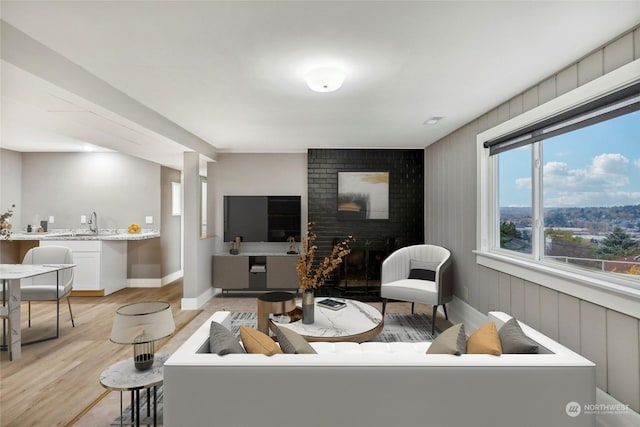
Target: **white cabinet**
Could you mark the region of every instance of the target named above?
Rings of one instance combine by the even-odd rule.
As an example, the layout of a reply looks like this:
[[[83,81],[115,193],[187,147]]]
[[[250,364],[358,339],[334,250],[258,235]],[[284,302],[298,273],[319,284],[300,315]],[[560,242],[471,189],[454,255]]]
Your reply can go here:
[[[73,289],[79,291],[104,291],[104,296],[126,287],[127,263],[127,241],[83,240],[42,240],[40,246],[65,246],[72,250],[75,264]]]

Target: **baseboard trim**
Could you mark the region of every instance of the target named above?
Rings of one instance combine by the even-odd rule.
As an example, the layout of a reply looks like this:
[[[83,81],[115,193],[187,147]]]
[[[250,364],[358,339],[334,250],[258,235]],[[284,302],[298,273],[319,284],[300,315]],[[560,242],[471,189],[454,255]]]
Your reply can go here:
[[[128,278],[126,282],[126,287],[131,288],[159,288],[175,281],[183,277],[182,269],[173,273],[171,273],[161,278]]]
[[[199,309],[203,306],[212,298],[217,294],[221,292],[221,290],[216,288],[208,288],[207,290],[195,298],[181,298],[181,309],[186,310],[195,310]]]
[[[599,427],[635,427],[640,425],[640,414],[636,412],[607,393],[596,387],[596,403],[599,405],[608,405],[600,412],[610,412],[608,413],[596,413],[596,425]],[[620,410],[626,406],[627,410]]]
[[[453,323],[465,323],[465,332],[469,334],[477,329],[488,321],[487,315],[482,313],[464,301],[454,296],[452,301],[446,305],[447,307],[450,320]]]

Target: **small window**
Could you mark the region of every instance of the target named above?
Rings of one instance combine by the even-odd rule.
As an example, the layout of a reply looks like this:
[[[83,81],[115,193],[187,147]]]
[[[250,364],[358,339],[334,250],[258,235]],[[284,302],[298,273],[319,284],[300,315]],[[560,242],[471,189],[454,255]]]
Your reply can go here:
[[[181,186],[179,182],[171,182],[172,194],[172,216],[181,216]]]

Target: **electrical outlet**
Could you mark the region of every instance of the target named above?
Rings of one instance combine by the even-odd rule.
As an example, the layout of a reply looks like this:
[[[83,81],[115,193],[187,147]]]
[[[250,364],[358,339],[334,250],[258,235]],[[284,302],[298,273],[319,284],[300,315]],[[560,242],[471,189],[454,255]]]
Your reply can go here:
[[[463,296],[464,300],[468,300],[469,298],[469,290],[467,286],[464,286],[463,289]]]
[[[153,224],[153,216],[146,216],[145,219],[145,223],[148,224]]]
[[[53,224],[55,221],[54,216],[49,216],[48,221],[49,224]]]
[[[87,219],[86,215],[81,215],[80,218],[80,222],[81,224],[85,224],[87,223]]]

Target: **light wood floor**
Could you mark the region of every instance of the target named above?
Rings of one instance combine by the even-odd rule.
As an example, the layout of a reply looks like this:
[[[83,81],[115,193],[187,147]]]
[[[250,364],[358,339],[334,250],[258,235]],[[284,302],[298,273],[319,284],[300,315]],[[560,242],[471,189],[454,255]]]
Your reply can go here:
[[[72,306],[76,327],[72,329],[66,302],[61,307],[61,335],[58,339],[23,347],[21,360],[9,362],[7,352],[1,352],[0,361],[0,427],[45,426],[107,427],[119,413],[119,393],[106,391],[98,382],[99,374],[113,363],[132,356],[132,347],[110,343],[109,338],[113,316],[118,306],[134,302],[149,300],[162,300],[171,303],[176,325],[176,334],[158,344],[158,351],[171,353],[189,337],[210,315],[219,310],[242,311],[256,311],[256,300],[252,297],[234,296],[216,297],[209,301],[202,310],[184,311],[179,309],[183,283],[177,282],[162,288],[126,289],[105,297],[72,297]],[[33,303],[32,308],[32,328],[27,328],[26,320],[27,314],[26,304],[23,304],[23,339],[27,340],[54,332],[49,326],[55,327],[55,305],[51,303]],[[410,312],[410,303],[390,303],[387,307],[388,312]],[[416,312],[430,313],[430,306],[416,305]],[[438,318],[438,325],[446,328],[444,319]],[[381,308],[379,303],[372,303],[377,309]],[[125,396],[125,406],[129,402]]]

